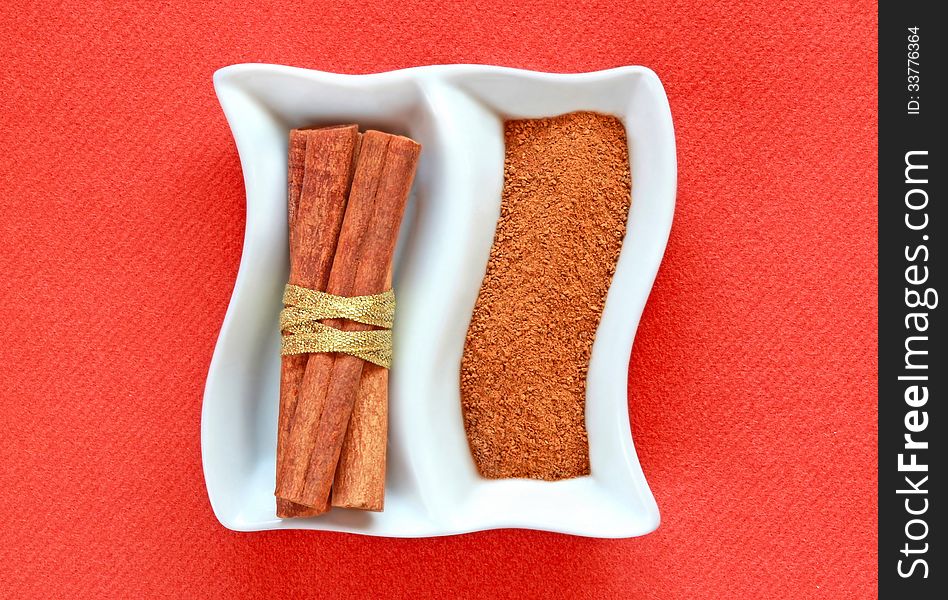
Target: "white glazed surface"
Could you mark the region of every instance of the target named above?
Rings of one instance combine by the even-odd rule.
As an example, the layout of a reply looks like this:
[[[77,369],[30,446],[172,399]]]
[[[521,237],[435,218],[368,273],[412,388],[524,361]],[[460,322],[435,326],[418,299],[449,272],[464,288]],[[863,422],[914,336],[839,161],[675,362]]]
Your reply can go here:
[[[279,66],[250,64],[227,67],[214,74],[214,85],[237,144],[246,185],[247,219],[244,248],[237,280],[208,374],[202,417],[202,456],[207,489],[214,513],[231,530],[316,529],[401,537],[445,535],[495,528],[528,528],[599,537],[628,537],[649,533],[659,525],[659,512],[642,472],[632,443],[627,404],[627,370],[634,334],[664,251],[672,220],[676,187],[676,160],[672,120],[664,90],[655,73],[643,67],[627,67],[586,74],[550,74],[479,65],[430,66],[370,75],[340,75]],[[466,330],[485,270],[499,211],[503,174],[503,119],[550,117],[581,109],[613,114],[624,121],[629,141],[633,196],[626,237],[593,347],[587,382],[586,421],[590,446],[591,476],[557,482],[483,479],[477,473],[467,445],[460,406],[459,369]],[[289,128],[348,122],[410,136],[423,145],[422,157],[396,251],[394,285],[398,298],[390,392],[390,436],[385,510],[379,514],[337,509],[318,518],[281,520],[275,516],[274,480],[279,384],[279,337],[277,321],[288,270],[286,207],[286,158]]]

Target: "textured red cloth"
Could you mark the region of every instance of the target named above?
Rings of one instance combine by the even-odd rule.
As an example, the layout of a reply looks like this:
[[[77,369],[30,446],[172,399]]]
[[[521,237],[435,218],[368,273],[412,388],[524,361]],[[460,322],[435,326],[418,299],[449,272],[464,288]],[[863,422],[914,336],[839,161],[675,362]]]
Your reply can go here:
[[[332,597],[867,598],[876,595],[877,519],[877,297],[877,15],[873,2],[775,1],[720,3],[705,0],[584,2],[582,11],[496,0],[450,3],[440,9],[407,0],[348,7],[346,2],[12,2],[0,4],[0,278],[0,518],[0,595],[118,597]],[[232,533],[217,523],[207,500],[200,463],[199,421],[205,375],[237,270],[244,226],[244,192],[237,154],[210,82],[215,68],[251,60],[346,72],[373,72],[431,63],[478,62],[554,71],[585,71],[630,64],[651,66],[665,82],[675,120],[680,166],[678,205],[667,253],[636,339],[629,386],[633,432],[643,466],[663,514],[659,531],[639,539],[605,541],[526,531],[494,531],[441,539],[393,540],[314,532]]]

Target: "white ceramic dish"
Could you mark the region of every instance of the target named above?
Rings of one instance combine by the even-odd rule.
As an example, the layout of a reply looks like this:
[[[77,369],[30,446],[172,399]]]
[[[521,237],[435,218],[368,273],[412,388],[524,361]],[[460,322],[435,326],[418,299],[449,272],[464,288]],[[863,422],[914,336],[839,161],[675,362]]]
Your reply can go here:
[[[340,75],[279,66],[249,64],[227,67],[215,73],[214,84],[238,148],[247,189],[247,226],[239,273],[207,378],[202,419],[202,454],[208,494],[216,516],[227,528],[244,531],[288,528],[336,530],[363,534],[410,537],[453,534],[493,528],[529,528],[600,537],[627,537],[649,533],[659,525],[659,512],[642,472],[632,443],[627,404],[627,367],[635,331],[663,253],[672,220],[676,187],[676,156],[670,108],[658,77],[645,67],[627,67],[587,74],[550,74],[476,65],[434,66],[370,75]],[[564,481],[484,480],[477,474],[467,446],[460,406],[458,373],[465,334],[485,269],[499,211],[503,172],[503,119],[551,116],[580,109],[617,114],[625,123],[630,147],[633,194],[627,234],[596,337],[588,374],[586,415],[592,475]],[[299,520],[278,520],[273,496],[279,369],[278,315],[288,268],[285,188],[288,129],[295,127],[349,122],[411,136],[423,145],[422,157],[396,253],[395,283],[398,305],[394,333],[396,358],[391,373],[389,460],[385,509],[381,514],[337,509],[322,517]]]

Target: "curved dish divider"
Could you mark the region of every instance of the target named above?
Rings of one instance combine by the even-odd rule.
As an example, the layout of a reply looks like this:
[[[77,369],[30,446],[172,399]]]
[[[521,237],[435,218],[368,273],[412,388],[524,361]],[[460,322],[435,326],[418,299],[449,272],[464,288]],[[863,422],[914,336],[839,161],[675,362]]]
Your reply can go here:
[[[202,419],[202,452],[208,492],[216,516],[227,528],[244,531],[286,528],[335,530],[366,534],[409,537],[452,534],[501,527],[533,528],[597,537],[627,537],[648,533],[659,525],[658,510],[635,455],[628,418],[627,369],[634,334],[662,256],[672,220],[676,181],[674,134],[667,100],[658,78],[648,68],[628,67],[593,73],[562,75],[474,65],[434,66],[370,75],[339,75],[278,66],[250,64],[227,67],[215,73],[214,83],[239,151],[247,193],[247,226],[240,270],[208,376]],[[629,140],[633,197],[626,236],[595,341],[588,375],[586,417],[590,446],[591,476],[564,481],[486,480],[478,476],[468,449],[461,414],[458,373],[465,335],[486,265],[499,211],[503,174],[503,119],[550,116],[578,110],[612,113],[623,119]],[[423,144],[422,157],[396,251],[394,285],[399,298],[395,328],[395,361],[391,372],[389,457],[385,509],[381,514],[337,509],[314,519],[277,520],[273,495],[279,368],[277,317],[288,269],[285,190],[287,132],[294,127],[347,122],[407,135]]]

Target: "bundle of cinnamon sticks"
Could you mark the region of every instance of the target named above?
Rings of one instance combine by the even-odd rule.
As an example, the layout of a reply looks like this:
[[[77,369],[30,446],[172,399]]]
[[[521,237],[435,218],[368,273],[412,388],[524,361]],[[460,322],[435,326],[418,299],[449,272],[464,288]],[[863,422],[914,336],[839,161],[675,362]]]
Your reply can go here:
[[[355,124],[328,128],[292,130],[289,143],[288,202],[290,257],[289,284],[342,297],[367,296],[387,291],[391,286],[391,263],[401,219],[417,166],[421,146],[407,138],[376,131],[360,134]],[[282,360],[276,480],[277,514],[281,518],[314,516],[329,511],[331,506],[376,511],[383,510],[387,435],[388,369],[342,352],[285,355]],[[329,319],[322,323],[342,331],[373,330],[371,325],[340,319]]]

